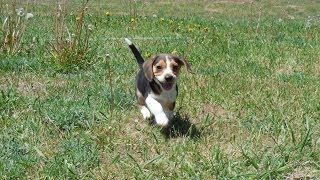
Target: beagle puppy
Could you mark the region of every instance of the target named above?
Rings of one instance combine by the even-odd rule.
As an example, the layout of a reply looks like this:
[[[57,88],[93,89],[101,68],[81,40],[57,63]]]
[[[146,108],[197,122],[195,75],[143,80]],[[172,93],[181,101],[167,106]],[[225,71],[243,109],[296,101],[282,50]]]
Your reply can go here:
[[[181,66],[185,66],[188,71],[191,72],[191,68],[187,61],[177,56],[169,54],[160,54],[151,58],[146,61],[142,58],[141,54],[134,45],[129,39],[125,38],[126,42],[133,53],[136,59],[140,69],[136,78],[136,95],[139,107],[144,119],[149,119],[153,118],[154,122],[158,125],[165,128],[168,127],[174,115],[173,111],[175,106],[176,99],[178,94],[178,90],[177,83],[179,72]]]

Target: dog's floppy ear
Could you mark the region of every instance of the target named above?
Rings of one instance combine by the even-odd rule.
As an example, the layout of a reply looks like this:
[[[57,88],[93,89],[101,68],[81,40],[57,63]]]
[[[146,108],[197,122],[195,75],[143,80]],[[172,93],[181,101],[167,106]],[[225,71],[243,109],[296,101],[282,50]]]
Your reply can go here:
[[[144,72],[147,79],[147,80],[151,82],[152,81],[154,77],[153,72],[153,65],[154,61],[159,57],[157,56],[155,56],[144,62],[142,67]]]
[[[174,60],[180,65],[181,65],[185,66],[188,72],[191,73],[192,73],[191,66],[185,59],[177,56],[173,56]]]

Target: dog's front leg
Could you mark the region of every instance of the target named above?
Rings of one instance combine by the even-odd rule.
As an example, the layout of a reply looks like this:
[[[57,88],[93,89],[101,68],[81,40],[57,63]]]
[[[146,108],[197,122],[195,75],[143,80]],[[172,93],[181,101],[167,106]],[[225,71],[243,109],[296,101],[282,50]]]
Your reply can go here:
[[[171,117],[167,117],[168,113],[165,113],[163,108],[161,104],[155,99],[150,96],[148,96],[145,101],[148,108],[153,115],[154,115],[156,123],[161,126],[163,127],[167,127],[169,124],[169,118]]]

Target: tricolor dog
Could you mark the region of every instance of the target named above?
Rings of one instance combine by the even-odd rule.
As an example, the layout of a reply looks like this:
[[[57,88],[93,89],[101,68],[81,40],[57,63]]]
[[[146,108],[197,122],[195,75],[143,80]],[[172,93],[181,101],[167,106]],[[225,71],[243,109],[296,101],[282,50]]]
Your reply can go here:
[[[125,38],[125,40],[135,57],[139,66],[140,70],[136,78],[136,94],[139,106],[144,119],[149,119],[153,118],[154,122],[158,125],[162,127],[168,127],[174,115],[173,111],[175,106],[176,99],[178,94],[178,90],[177,83],[179,72],[181,66],[185,66],[190,73],[191,71],[190,66],[187,61],[177,56],[169,54],[160,54],[151,58],[146,61],[145,62],[140,53],[134,45],[129,39]]]

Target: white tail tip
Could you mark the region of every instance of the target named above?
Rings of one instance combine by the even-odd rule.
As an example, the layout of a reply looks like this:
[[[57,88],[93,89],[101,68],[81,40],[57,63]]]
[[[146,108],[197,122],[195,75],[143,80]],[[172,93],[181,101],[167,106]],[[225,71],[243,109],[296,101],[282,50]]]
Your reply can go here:
[[[125,38],[126,43],[130,46],[130,45],[134,44],[127,38]]]

